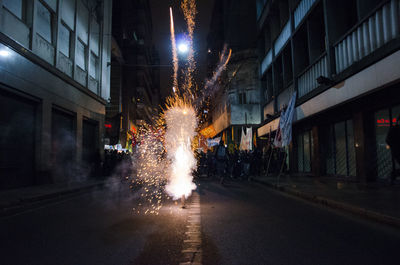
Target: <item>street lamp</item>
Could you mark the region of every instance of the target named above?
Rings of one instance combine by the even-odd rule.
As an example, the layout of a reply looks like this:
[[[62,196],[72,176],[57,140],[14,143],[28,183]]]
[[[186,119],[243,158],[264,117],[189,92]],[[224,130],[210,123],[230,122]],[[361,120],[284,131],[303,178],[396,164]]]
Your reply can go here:
[[[188,52],[189,48],[188,44],[186,42],[182,42],[178,45],[178,49],[179,53],[184,54],[186,54]]]

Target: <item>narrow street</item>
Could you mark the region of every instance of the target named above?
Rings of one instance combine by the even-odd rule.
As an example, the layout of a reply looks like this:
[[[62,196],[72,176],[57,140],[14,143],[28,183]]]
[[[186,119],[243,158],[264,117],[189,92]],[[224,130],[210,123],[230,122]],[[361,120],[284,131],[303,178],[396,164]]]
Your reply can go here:
[[[271,190],[259,184],[244,182],[230,182],[224,187],[211,180],[199,181],[198,191],[201,205],[201,232],[202,264],[397,264],[397,254],[400,231],[317,206]],[[42,206],[42,207],[0,220],[0,229],[2,256],[2,264],[177,264],[181,263],[189,210],[183,209],[171,202],[166,203],[158,215],[133,214],[132,210],[138,199],[138,193],[132,193],[124,186],[117,185]]]

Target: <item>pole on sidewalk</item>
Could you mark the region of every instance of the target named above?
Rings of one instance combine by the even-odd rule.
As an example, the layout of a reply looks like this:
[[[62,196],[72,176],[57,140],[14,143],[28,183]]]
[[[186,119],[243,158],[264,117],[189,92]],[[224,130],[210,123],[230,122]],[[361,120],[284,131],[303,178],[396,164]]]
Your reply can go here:
[[[277,186],[279,186],[279,183],[280,177],[283,171],[283,167],[286,162],[286,158],[287,154],[285,150],[284,156],[281,167],[280,171],[277,178]]]
[[[271,149],[271,151],[268,162],[267,169],[265,176],[268,177],[269,171],[270,163],[273,153],[273,149],[272,145],[270,145]]]

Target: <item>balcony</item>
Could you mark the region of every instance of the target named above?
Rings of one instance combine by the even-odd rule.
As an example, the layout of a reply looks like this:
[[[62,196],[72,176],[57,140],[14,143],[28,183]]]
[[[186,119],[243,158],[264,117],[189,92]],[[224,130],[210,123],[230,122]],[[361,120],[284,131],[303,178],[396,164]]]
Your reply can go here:
[[[323,76],[327,77],[328,76],[328,72],[327,57],[325,52],[316,62],[307,68],[303,73],[299,75],[298,82],[298,96],[299,98],[311,92],[312,90],[316,89],[319,85],[316,80],[319,76]]]
[[[378,9],[369,17],[368,17],[359,23],[347,34],[339,41],[334,46],[335,53],[336,71],[337,74],[343,71],[353,64],[359,61],[393,39],[399,36],[399,22],[400,12],[399,8],[400,2],[399,0],[392,0]]]
[[[272,50],[271,48],[264,58],[261,64],[261,76],[264,75],[265,72],[271,64],[272,62],[272,58],[273,58],[272,54]]]
[[[274,52],[275,56],[278,55],[281,50],[290,38],[291,34],[290,19],[286,24],[282,30],[280,34],[276,40],[274,44]]]
[[[295,28],[297,28],[305,17],[316,1],[317,0],[302,0],[296,8],[294,12],[294,22]]]

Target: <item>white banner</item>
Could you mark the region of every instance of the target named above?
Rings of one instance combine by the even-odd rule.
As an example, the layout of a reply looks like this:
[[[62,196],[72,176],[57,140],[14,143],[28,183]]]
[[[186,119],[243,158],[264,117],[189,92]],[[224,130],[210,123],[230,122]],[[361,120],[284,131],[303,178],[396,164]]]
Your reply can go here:
[[[207,143],[208,147],[210,147],[217,146],[221,140],[221,137],[216,137],[218,138],[211,139],[207,139]]]
[[[245,150],[250,151],[252,150],[252,128],[250,127],[251,128],[246,128],[246,134],[243,129],[242,127],[242,134],[241,141],[239,149],[241,150]]]

